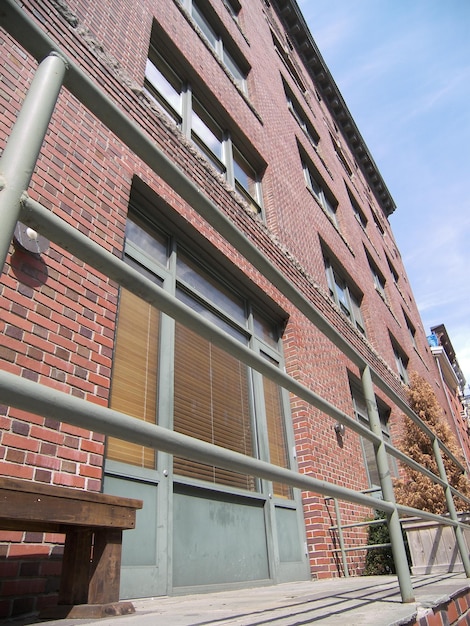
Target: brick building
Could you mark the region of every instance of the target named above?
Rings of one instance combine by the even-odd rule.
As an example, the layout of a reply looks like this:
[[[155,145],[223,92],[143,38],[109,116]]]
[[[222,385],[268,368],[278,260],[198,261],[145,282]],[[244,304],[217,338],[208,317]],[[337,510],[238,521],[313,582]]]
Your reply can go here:
[[[115,0],[110,4],[79,0],[24,0],[18,17],[1,20],[2,78],[0,140],[3,149],[39,63],[54,48],[71,61],[27,192],[28,196],[83,234],[251,351],[366,428],[369,421],[357,358],[373,369],[376,399],[385,440],[398,440],[407,375],[413,369],[431,383],[445,411],[448,405],[388,219],[396,207],[294,0]],[[0,369],[64,393],[301,473],[358,491],[380,486],[371,443],[347,426],[344,432],[330,415],[244,363],[118,283],[44,233],[28,233],[18,225],[1,282]],[[0,474],[39,482],[144,499],[136,530],[125,536],[122,576],[122,598],[339,575],[331,534],[332,504],[320,495],[184,458],[69,423],[53,416],[3,404],[0,408]],[[61,537],[33,533],[1,532],[1,615],[14,614],[53,604],[60,567]],[[155,169],[146,154],[126,146],[113,105],[190,181],[195,206],[202,195],[218,208],[221,226],[196,210],[177,182],[172,184],[164,160]],[[248,249],[255,248],[326,321],[316,324],[225,235],[227,221],[238,229]],[[81,72],[111,101],[109,117],[100,115],[77,73]],[[371,514],[364,506],[341,504],[343,522],[361,521]],[[351,573],[362,573],[364,551],[348,555]],[[364,532],[350,535],[353,543],[364,539]],[[332,342],[330,328],[345,342]],[[398,475],[397,463],[391,460],[391,475]]]
[[[452,343],[444,323],[431,327],[431,335],[427,337],[431,352],[435,359],[441,385],[445,393],[448,421],[461,447],[467,463],[470,459],[469,424],[465,401],[465,391],[466,381],[460,366]]]

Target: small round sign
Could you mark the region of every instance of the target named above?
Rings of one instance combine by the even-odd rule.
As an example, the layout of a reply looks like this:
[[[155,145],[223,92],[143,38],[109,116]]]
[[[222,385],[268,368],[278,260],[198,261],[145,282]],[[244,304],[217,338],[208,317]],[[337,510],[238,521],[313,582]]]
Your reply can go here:
[[[14,238],[17,244],[26,251],[36,254],[40,254],[46,251],[49,247],[49,241],[32,228],[18,221],[14,233]]]

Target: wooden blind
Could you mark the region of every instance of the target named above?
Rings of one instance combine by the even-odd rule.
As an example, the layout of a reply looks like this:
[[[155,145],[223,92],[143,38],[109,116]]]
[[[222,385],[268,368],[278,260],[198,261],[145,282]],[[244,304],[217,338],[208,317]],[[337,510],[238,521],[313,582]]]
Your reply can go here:
[[[176,323],[175,356],[174,430],[223,447],[248,455],[253,454],[253,443],[248,390],[247,367],[237,360],[180,324]],[[239,488],[255,490],[255,478],[201,463],[174,457],[174,473]]]
[[[110,406],[114,409],[148,422],[155,423],[157,410],[157,377],[159,334],[159,311],[122,287],[120,296],[119,313],[116,335],[111,397]],[[110,436],[107,443],[107,458],[146,468],[155,468],[155,451],[151,448],[127,442]]]
[[[263,384],[267,424],[270,455],[270,462],[281,467],[288,468],[289,466],[286,436],[281,391],[280,387],[275,383],[267,378],[263,377]],[[278,483],[273,483],[274,496],[285,498],[292,498],[292,488],[286,484]]]

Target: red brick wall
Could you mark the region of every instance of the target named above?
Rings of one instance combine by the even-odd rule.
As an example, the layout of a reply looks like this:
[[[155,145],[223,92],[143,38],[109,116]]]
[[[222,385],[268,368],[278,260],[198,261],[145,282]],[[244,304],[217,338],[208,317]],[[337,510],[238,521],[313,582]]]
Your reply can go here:
[[[405,392],[397,378],[389,330],[410,357],[410,366],[434,383],[438,379],[408,282],[390,227],[342,137],[337,136],[355,174],[350,178],[336,154],[329,135],[337,133],[326,104],[315,97],[315,87],[294,51],[290,51],[308,91],[305,96],[299,91],[273,47],[269,23],[279,24],[276,15],[261,2],[244,3],[238,26],[220,1],[213,1],[214,9],[233,43],[250,64],[249,99],[241,95],[176,2],[171,0],[117,1],[104,5],[86,0],[69,0],[69,12],[59,13],[51,2],[27,0],[24,7],[58,44],[132,117],[182,170],[186,172],[357,349],[400,395]],[[28,193],[82,232],[119,256],[122,250],[125,221],[133,176],[137,176],[238,266],[290,315],[283,342],[287,372],[353,417],[347,370],[357,376],[356,368],[182,200],[63,89]],[[117,286],[82,262],[53,245],[38,259],[14,249],[2,278],[0,367],[9,371],[105,406],[109,391],[117,297]],[[194,83],[204,85],[208,98],[218,102],[219,115],[229,121],[238,143],[249,146],[266,165],[263,181],[265,224],[253,217],[225,184],[140,93],[153,18],[172,41],[175,56],[187,60]],[[0,473],[10,476],[98,491],[101,487],[104,437],[62,423],[1,407]],[[330,417],[292,397],[292,412],[300,471],[356,489],[367,487],[358,436],[348,430],[340,445]],[[0,41],[5,77],[4,96],[0,103],[0,146],[8,134],[37,65],[5,34]],[[319,235],[364,294],[364,314],[368,340],[364,341],[329,300]],[[321,497],[305,494],[305,517],[313,575],[336,576],[338,568],[332,555],[329,527],[333,523]],[[305,185],[297,145],[301,145],[338,200],[339,230],[334,227]],[[314,149],[287,108],[280,74],[290,86],[320,136],[319,150]],[[387,280],[387,304],[374,289],[365,247]],[[366,233],[355,219],[346,190],[345,179],[369,220]],[[361,521],[371,512],[345,505],[343,522]],[[411,347],[402,308],[417,328],[418,352]],[[392,409],[392,435],[400,435],[399,411]],[[397,288],[392,280],[386,253],[400,276]],[[361,572],[361,554],[350,557],[353,572]],[[42,539],[26,544],[33,552],[44,548]],[[375,226],[371,209],[378,215],[385,234]],[[15,546],[3,534],[1,546]]]

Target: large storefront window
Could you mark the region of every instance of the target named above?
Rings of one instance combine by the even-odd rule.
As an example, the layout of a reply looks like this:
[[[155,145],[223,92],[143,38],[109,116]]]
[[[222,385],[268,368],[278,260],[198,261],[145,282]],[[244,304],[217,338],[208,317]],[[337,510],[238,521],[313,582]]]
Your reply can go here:
[[[262,458],[282,467],[289,467],[286,421],[286,395],[279,386],[253,371],[234,357],[178,322],[169,321],[162,332],[162,322],[168,319],[156,309],[127,290],[121,288],[119,306],[110,407],[151,423],[162,423],[176,431],[245,455]],[[161,287],[175,294],[179,300],[242,343],[250,347],[276,366],[282,365],[276,323],[269,317],[252,308],[252,302],[232,286],[234,281],[200,262],[173,237],[162,235],[136,210],[131,210],[126,231],[125,260]],[[260,491],[260,481],[251,476],[178,457],[173,458],[174,476],[253,492]],[[106,456],[109,460],[149,469],[157,469],[157,456],[153,449],[109,437]],[[273,487],[275,497],[292,499],[292,489],[276,483]],[[161,373],[173,372],[171,377],[165,376],[166,384],[161,383]],[[161,406],[172,407],[172,416],[162,410]]]

